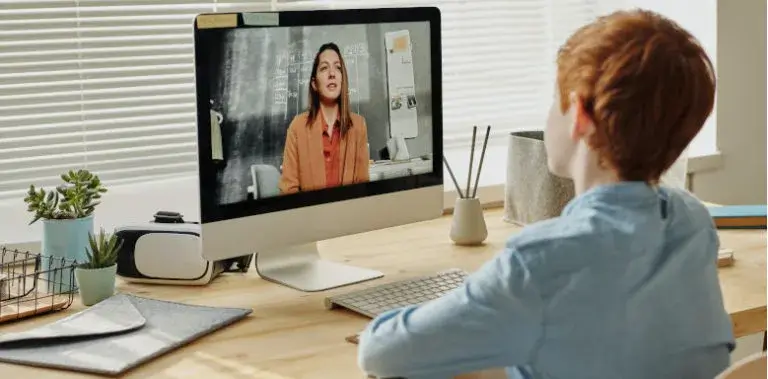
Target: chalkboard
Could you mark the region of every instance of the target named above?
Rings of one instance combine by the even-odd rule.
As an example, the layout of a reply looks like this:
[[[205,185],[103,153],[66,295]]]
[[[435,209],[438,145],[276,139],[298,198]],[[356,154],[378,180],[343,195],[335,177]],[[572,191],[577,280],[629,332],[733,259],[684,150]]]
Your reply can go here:
[[[327,42],[335,42],[340,48],[347,67],[351,110],[365,117],[368,127],[372,159],[378,159],[380,148],[386,146],[389,125],[386,77],[386,59],[383,33],[388,29],[378,25],[339,25],[329,26],[232,29],[218,35],[217,49],[208,56],[211,100],[211,108],[222,115],[221,130],[224,160],[220,163],[218,175],[219,184],[218,199],[221,204],[237,203],[248,199],[247,187],[251,185],[250,166],[254,164],[269,164],[280,170],[287,128],[296,115],[308,109],[308,88],[313,61],[319,47]],[[430,141],[424,145],[431,145],[431,137],[428,132],[425,137]]]

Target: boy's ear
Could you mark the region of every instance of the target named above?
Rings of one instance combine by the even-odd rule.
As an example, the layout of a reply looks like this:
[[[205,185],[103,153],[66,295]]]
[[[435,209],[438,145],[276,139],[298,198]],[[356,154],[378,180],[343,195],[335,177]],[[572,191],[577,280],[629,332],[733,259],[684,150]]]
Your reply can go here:
[[[590,116],[584,108],[582,98],[572,91],[569,101],[571,105],[572,122],[571,137],[575,140],[581,139],[589,136],[595,131],[594,124]]]

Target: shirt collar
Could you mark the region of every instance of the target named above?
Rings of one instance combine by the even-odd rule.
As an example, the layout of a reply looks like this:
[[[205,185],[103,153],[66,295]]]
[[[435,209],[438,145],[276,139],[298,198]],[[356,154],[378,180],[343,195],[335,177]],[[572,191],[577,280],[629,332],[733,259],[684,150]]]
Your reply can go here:
[[[597,203],[610,204],[620,204],[628,207],[647,206],[656,203],[666,195],[663,192],[660,188],[641,181],[625,181],[623,182],[599,185],[592,188],[580,195],[572,199],[564,208],[563,213],[565,215],[570,213],[577,209],[588,207]]]
[[[320,119],[320,122],[322,127],[324,131],[328,129],[328,125],[325,117],[322,111],[318,111],[317,115],[316,117]],[[340,126],[340,122],[339,111],[337,111],[336,114],[334,125],[336,127]]]

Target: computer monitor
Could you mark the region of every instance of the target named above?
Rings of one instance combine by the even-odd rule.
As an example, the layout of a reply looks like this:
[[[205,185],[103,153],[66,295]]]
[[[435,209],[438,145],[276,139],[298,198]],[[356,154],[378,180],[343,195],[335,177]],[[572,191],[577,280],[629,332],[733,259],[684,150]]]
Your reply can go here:
[[[319,291],[381,277],[381,272],[322,259],[316,244],[322,240],[441,217],[443,207],[440,13],[435,7],[380,9],[336,10],[203,14],[196,17],[194,31],[202,253],[207,260],[219,260],[255,253],[256,270],[263,278],[303,291]]]

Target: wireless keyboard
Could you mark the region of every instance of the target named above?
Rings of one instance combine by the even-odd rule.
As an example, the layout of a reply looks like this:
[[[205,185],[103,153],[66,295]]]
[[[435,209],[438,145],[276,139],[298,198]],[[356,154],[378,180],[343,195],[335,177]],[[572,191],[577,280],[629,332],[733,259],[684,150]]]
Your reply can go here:
[[[348,309],[366,316],[373,318],[384,312],[401,307],[420,304],[435,299],[460,286],[464,281],[467,275],[465,271],[457,269],[451,269],[431,275],[423,276],[384,284],[356,291],[328,297],[325,301],[326,308],[330,309],[339,307]]]

